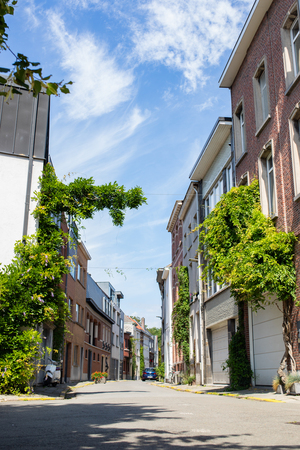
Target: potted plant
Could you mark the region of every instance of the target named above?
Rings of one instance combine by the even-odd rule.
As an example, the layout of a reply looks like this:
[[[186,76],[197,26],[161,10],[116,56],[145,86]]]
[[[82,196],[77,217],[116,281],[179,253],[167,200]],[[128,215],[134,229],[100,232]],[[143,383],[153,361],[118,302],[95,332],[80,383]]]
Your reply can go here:
[[[95,371],[97,372],[93,372],[91,375],[92,380],[95,382],[96,385],[98,383],[101,382],[102,374],[103,373],[99,372]]]
[[[106,372],[102,372],[101,375],[101,383],[102,381],[105,385],[108,375],[108,373]]]
[[[278,394],[283,394],[283,385],[281,379],[279,375],[276,375],[274,379],[273,380],[272,384],[274,391]]]
[[[288,393],[295,394],[300,394],[300,372],[293,372],[288,375],[285,385],[285,388]]]

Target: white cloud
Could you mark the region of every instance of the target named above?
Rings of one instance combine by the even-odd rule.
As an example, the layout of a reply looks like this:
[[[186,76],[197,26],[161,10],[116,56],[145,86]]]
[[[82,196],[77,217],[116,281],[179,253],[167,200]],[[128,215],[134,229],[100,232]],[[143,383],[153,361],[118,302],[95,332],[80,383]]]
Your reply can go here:
[[[78,133],[77,124],[65,128],[61,120],[56,122],[53,132],[53,137],[52,154],[59,155],[57,163],[58,169],[68,167],[68,171],[72,172],[79,167],[82,172],[91,173],[105,180],[110,173],[116,174],[133,156],[136,150],[135,147],[127,147],[126,152],[120,150],[120,145],[125,141],[135,134],[138,130],[150,117],[150,112],[146,109],[143,113],[138,107],[134,107],[130,112],[120,118],[115,116],[113,120],[108,120],[106,124],[99,123],[97,128],[94,123],[84,129],[81,127],[81,133]],[[64,153],[61,152],[61,148],[64,148]],[[76,153],[76,158],[71,157]]]
[[[210,98],[206,100],[206,101],[199,105],[197,105],[195,106],[199,112],[203,112],[202,111],[213,107],[217,100],[218,100],[217,97],[210,97]]]
[[[59,15],[52,12],[49,16],[50,29],[53,36],[53,40],[61,54],[60,59],[62,68],[68,72],[71,80],[75,83],[71,88],[72,95],[63,97],[63,100],[66,105],[69,117],[73,119],[86,119],[92,117],[97,117],[112,111],[120,104],[129,100],[132,95],[132,85],[134,81],[132,70],[123,70],[119,68],[115,59],[109,52],[105,44],[97,42],[94,36],[89,33],[67,33],[63,19]]]
[[[39,11],[40,7],[37,7],[34,0],[26,0],[24,4],[24,11],[27,16],[27,24],[30,29],[35,28],[39,26],[41,22],[39,16]]]
[[[245,13],[249,10],[250,0],[240,1],[232,3],[228,0],[220,0],[216,3],[209,0],[152,0],[141,4],[140,9],[145,16],[146,21],[135,22],[132,26],[134,34],[133,38],[137,56],[141,62],[160,62],[169,67],[183,72],[185,79],[183,87],[187,91],[195,90],[197,86],[205,84],[207,77],[206,71],[209,67],[217,64],[225,50],[232,49],[242,23],[245,18]]]

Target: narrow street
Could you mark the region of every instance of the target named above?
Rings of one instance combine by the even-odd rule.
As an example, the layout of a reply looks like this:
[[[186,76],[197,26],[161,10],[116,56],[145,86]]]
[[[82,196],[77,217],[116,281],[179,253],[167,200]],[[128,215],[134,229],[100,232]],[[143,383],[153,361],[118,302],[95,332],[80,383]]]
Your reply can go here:
[[[299,402],[279,403],[271,403],[208,395],[197,395],[157,387],[147,382],[135,381],[123,381],[104,384],[90,385],[78,389],[76,397],[68,400],[24,401],[0,403],[0,448],[5,450],[14,449],[99,449],[174,449],[193,447],[211,450],[224,449],[233,449],[246,450],[255,449],[298,450],[300,446],[300,419]]]

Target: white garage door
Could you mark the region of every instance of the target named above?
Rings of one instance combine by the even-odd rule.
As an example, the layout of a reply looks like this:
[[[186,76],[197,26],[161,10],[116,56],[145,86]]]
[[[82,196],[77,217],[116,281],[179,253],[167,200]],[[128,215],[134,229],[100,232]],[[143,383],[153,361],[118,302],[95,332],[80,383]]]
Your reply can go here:
[[[254,365],[253,369],[255,376],[255,385],[268,386],[272,385],[272,381],[275,376],[284,352],[284,347],[282,335],[282,314],[275,305],[270,305],[264,310],[260,310],[256,313],[252,312],[253,347]]]
[[[219,384],[229,384],[229,376],[228,371],[222,371],[222,365],[228,357],[228,328],[227,321],[224,321],[216,327],[212,328],[212,364],[213,382]]]

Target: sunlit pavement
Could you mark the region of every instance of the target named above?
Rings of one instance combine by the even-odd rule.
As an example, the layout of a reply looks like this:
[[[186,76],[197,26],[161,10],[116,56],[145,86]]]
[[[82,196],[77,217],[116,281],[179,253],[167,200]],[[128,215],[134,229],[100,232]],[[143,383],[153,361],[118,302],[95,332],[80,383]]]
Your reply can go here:
[[[69,400],[57,400],[47,401],[33,400],[29,402],[12,401],[0,404],[0,449],[106,449],[176,449],[190,447],[212,450],[223,449],[238,449],[243,450],[270,449],[283,450],[300,448],[300,410],[298,401],[282,403],[246,401],[235,398],[215,395],[192,395],[188,392],[160,388],[147,382],[135,381],[126,381],[103,384],[89,385],[78,388],[76,397]]]

